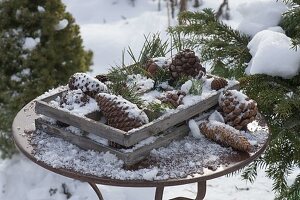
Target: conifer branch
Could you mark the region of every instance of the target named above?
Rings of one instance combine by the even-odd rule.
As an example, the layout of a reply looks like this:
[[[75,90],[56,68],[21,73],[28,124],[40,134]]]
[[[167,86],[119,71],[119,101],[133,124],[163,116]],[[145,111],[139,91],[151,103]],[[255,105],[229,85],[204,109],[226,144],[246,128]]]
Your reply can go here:
[[[220,75],[221,71],[226,73],[221,75],[240,77],[244,75],[244,70],[251,57],[247,45],[251,41],[249,37],[230,27],[217,19],[214,12],[210,9],[205,9],[201,12],[185,12],[179,15],[179,20],[183,24],[170,29],[169,31],[173,37],[178,38],[178,34],[186,40],[181,40],[181,42],[188,42],[187,45],[193,48],[197,48],[201,51],[202,61],[208,61],[213,63],[215,75],[216,74]],[[184,45],[182,44],[178,46]]]

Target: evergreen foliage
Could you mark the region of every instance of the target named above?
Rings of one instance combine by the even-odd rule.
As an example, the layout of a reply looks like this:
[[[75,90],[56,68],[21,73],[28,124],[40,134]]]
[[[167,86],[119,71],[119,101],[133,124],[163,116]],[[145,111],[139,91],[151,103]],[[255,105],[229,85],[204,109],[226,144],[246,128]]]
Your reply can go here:
[[[5,1],[0,1],[0,107],[0,131],[1,135],[0,142],[0,149],[3,157],[11,156],[14,151],[14,146],[10,140],[11,125],[14,117],[18,111],[27,103],[50,88],[66,83],[69,77],[74,73],[80,71],[88,71],[91,64],[92,52],[83,50],[82,40],[79,34],[79,26],[74,23],[74,19],[70,13],[65,12],[65,7],[60,0],[54,0],[50,1],[42,0],[15,0]],[[62,22],[68,22],[64,25]]]
[[[246,168],[243,173],[244,178],[253,182],[257,174],[257,168],[264,168],[268,176],[274,181],[273,188],[276,193],[276,199],[281,200],[288,199],[295,200],[300,198],[300,173],[296,178],[292,184],[288,186],[287,178],[292,172],[294,167],[300,167],[300,82],[300,74],[290,79],[286,79],[264,75],[259,75],[245,76],[244,70],[251,57],[247,45],[250,38],[232,29],[216,19],[213,11],[207,9],[202,12],[195,13],[187,12],[180,15],[178,20],[184,23],[170,30],[175,42],[181,44],[178,46],[187,46],[199,48],[203,61],[212,61],[214,68],[213,72],[221,76],[229,78],[232,77],[239,78],[242,88],[249,97],[256,100],[260,111],[268,122],[270,130],[272,134],[270,143],[263,157],[258,159]],[[299,0],[287,0],[286,3],[292,3],[292,8],[284,14],[281,24],[287,35],[293,39],[295,50],[299,44],[300,32],[299,28],[300,12],[299,10],[300,4]]]
[[[184,48],[199,49],[200,51],[202,61],[206,61],[212,62],[214,70],[213,72],[218,75],[227,75],[225,76],[233,75],[236,77],[240,77],[244,75],[245,63],[250,62],[251,56],[247,48],[247,44],[251,41],[249,37],[233,29],[216,18],[214,12],[210,9],[205,9],[201,12],[184,12],[179,15],[179,19],[182,23],[180,25],[170,29],[170,32],[174,41],[175,45]]]
[[[300,28],[299,24],[300,18],[300,1],[298,0],[286,0],[287,3],[291,4],[292,8],[287,12],[284,14],[283,19],[281,23],[281,25],[285,31],[287,36],[291,37],[293,40],[294,49],[295,48],[297,48],[297,45],[300,45]]]
[[[131,87],[126,87],[127,77],[129,75],[136,74],[140,74],[147,77],[152,77],[145,69],[145,65],[148,59],[156,57],[164,57],[170,50],[168,47],[168,41],[162,41],[158,33],[151,35],[145,36],[145,41],[137,57],[134,53],[129,46],[127,52],[132,59],[132,63],[130,66],[126,66],[123,59],[122,66],[112,67],[107,75],[109,80],[114,84],[107,85],[114,95],[120,95],[127,100],[135,104],[140,108],[144,108],[143,102],[137,94],[137,89],[135,86]],[[165,71],[161,70],[155,78],[156,84],[165,80],[167,76]]]

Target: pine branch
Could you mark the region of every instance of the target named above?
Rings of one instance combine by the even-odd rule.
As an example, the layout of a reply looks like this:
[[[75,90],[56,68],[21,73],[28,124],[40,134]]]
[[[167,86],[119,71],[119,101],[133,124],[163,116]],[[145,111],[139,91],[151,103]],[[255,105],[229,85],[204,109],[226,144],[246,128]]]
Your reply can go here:
[[[300,28],[299,24],[300,18],[300,0],[295,0],[291,1],[286,1],[286,3],[290,3],[292,4],[292,8],[285,13],[284,12],[283,17],[280,25],[282,26],[286,33],[286,35],[292,38],[293,47],[296,51],[298,47],[299,49],[300,41]]]
[[[217,19],[216,20],[215,13],[210,9],[204,9],[203,12],[198,12],[194,13],[190,12],[181,13],[178,20],[182,22],[182,25],[177,26],[169,30],[170,34],[175,38],[179,38],[178,33],[181,37],[186,39],[180,41],[182,42],[187,42],[187,45],[193,48],[197,48],[200,50],[202,57],[202,61],[211,62],[213,63],[215,74],[221,75],[225,75],[218,72],[231,72],[231,76],[240,77],[244,75],[244,70],[251,57],[247,45],[251,41],[249,37],[233,29]],[[219,68],[223,68],[223,70],[217,69]],[[183,44],[178,45],[183,47]],[[229,73],[224,74],[229,76]]]

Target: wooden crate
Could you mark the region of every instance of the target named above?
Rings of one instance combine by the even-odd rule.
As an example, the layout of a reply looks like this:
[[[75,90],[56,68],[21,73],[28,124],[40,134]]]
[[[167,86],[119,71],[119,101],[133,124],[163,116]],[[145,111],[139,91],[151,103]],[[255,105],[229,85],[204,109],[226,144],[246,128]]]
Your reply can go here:
[[[93,140],[86,136],[82,136],[76,135],[62,127],[60,127],[57,125],[44,120],[41,118],[35,119],[36,128],[45,132],[51,135],[59,137],[76,145],[85,150],[93,150],[101,152],[109,152],[115,155],[120,159],[123,160],[126,166],[131,166],[137,163],[147,157],[153,149],[161,147],[166,146],[175,140],[180,139],[187,135],[189,131],[189,127],[185,124],[179,125],[168,129],[158,134],[156,140],[152,143],[143,145],[138,148],[135,148],[131,151],[126,151],[106,145],[97,142]],[[91,132],[87,134],[92,134]]]
[[[130,147],[147,138],[162,132],[191,118],[192,117],[210,109],[218,103],[218,98],[220,94],[220,91],[206,99],[203,100],[191,106],[181,110],[177,110],[171,114],[165,114],[151,122],[142,126],[143,127],[126,132],[109,126],[94,119],[88,115],[84,116],[78,116],[61,108],[57,108],[48,103],[55,99],[62,94],[63,91],[43,99],[41,99],[36,101],[36,105],[35,107],[36,113],[44,115],[67,124],[78,128],[89,133],[97,134],[96,135],[126,147]],[[239,84],[235,84],[227,89],[239,89]]]

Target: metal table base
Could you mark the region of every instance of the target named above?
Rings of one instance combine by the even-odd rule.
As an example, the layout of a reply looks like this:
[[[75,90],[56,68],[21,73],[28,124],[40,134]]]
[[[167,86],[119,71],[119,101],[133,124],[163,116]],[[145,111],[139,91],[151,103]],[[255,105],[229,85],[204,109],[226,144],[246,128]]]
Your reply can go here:
[[[206,181],[202,181],[197,183],[197,189],[198,189],[196,198],[194,199],[197,200],[203,200],[205,196],[206,192]],[[160,186],[156,187],[155,197],[154,200],[161,200],[163,199],[164,187],[165,186]],[[100,200],[104,200],[103,196],[100,190],[96,184],[94,183],[89,182],[89,184],[93,189],[97,195],[99,199]],[[178,197],[174,198],[169,200],[193,200],[193,199],[182,197]]]

